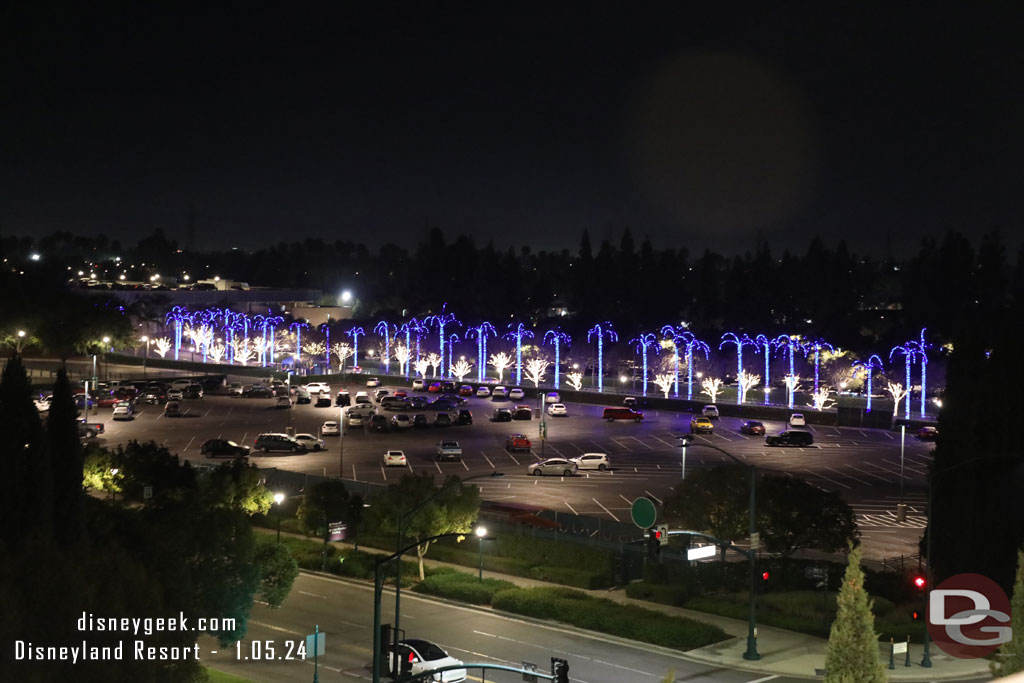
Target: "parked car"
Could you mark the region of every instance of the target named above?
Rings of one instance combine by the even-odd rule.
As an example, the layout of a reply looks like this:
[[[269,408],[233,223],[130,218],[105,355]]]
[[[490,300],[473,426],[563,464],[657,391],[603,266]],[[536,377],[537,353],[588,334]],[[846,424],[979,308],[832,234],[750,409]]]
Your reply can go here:
[[[807,425],[805,416],[801,413],[794,413],[790,415],[789,422],[789,427],[804,427]]]
[[[112,417],[113,420],[132,420],[134,417],[134,412],[132,404],[129,402],[120,402],[114,406]]]
[[[321,436],[338,436],[340,432],[339,422],[331,420],[323,422],[320,431]],[[352,420],[350,415],[349,421],[350,426],[352,426]]]
[[[702,411],[702,415],[710,419],[717,419],[720,417],[719,412],[717,405],[712,404],[708,404],[703,407]]]
[[[463,408],[458,410],[456,417],[456,425],[471,425],[473,422],[472,412],[468,409]]]
[[[408,392],[404,389],[395,389],[393,396],[397,398],[408,398]]]
[[[418,639],[406,639],[399,642],[398,655],[399,660],[398,671],[399,675],[407,677],[446,667],[462,665],[462,661],[450,656],[447,652],[432,642]],[[467,679],[467,669],[453,669],[431,676],[430,680],[445,683],[461,683]],[[388,660],[392,670],[396,668],[393,661],[394,653],[389,650]]]
[[[208,439],[201,444],[199,452],[209,458],[218,457],[243,457],[248,456],[250,452],[250,448],[246,446],[240,445],[233,441],[220,439]]]
[[[491,394],[490,388],[486,386],[479,386],[476,391],[476,396],[485,398],[490,396]]]
[[[327,408],[331,407],[331,400],[328,394],[322,393],[317,395],[317,398],[315,404],[315,408]]]
[[[412,391],[424,391],[425,387],[424,379],[418,378],[413,380],[412,385]]]
[[[751,435],[765,435],[765,428],[762,422],[751,420],[747,420],[742,423],[740,429],[740,433]]]
[[[449,380],[441,381],[441,392],[454,394],[456,391],[456,386],[455,382]]]
[[[388,396],[388,391],[385,389],[378,389],[374,395],[374,399],[379,403],[386,397]]]
[[[290,452],[294,454],[307,453],[307,448],[293,437],[282,433],[264,433],[257,436],[254,440],[254,445],[255,449],[263,453],[274,452]]]
[[[547,406],[547,411],[548,415],[553,416],[567,416],[567,409],[565,405],[561,403],[552,403]]]
[[[371,400],[367,392],[363,391],[358,391],[354,398],[354,405],[366,404],[370,404]]]
[[[183,389],[173,388],[167,392],[167,401],[179,401],[184,400],[184,393]]]
[[[555,404],[560,402],[560,396],[558,392],[553,391],[545,394],[544,402],[547,404]]]
[[[410,402],[406,398],[394,396],[386,396],[381,399],[380,404],[382,409],[390,411],[399,411],[404,410],[410,406]]]
[[[526,435],[522,434],[511,434],[506,437],[505,444],[505,449],[509,451],[529,451],[532,447],[532,443]]]
[[[494,387],[491,395],[493,400],[502,399],[508,399],[508,390],[505,386],[499,386]]]
[[[443,440],[437,443],[435,451],[435,457],[437,461],[450,460],[462,460],[462,449],[459,442],[451,440]]]
[[[311,397],[309,392],[304,387],[298,386],[299,387],[293,386],[292,391],[297,404],[307,404],[311,403]]]
[[[316,452],[327,449],[324,441],[314,435],[306,433],[300,433],[295,435],[295,440],[302,444],[308,450]]]
[[[203,386],[197,383],[193,383],[184,388],[184,397],[187,399],[199,399],[203,398],[204,392],[202,387]]]
[[[335,403],[336,406],[343,406],[343,407],[351,405],[351,399],[349,394],[347,390],[341,390],[337,392]]]
[[[241,396],[243,392],[243,384],[235,382],[228,384],[227,388],[227,392],[229,396]]]
[[[527,471],[529,475],[539,476],[548,474],[566,476],[573,476],[579,467],[575,463],[563,458],[550,458],[532,464],[528,466]]]
[[[328,384],[321,382],[312,382],[305,385],[304,387],[312,396],[320,393],[329,394],[331,393],[331,389]]]
[[[169,400],[164,406],[164,417],[180,417],[182,413],[181,410],[180,402],[175,400]]]
[[[95,402],[98,407],[112,407],[122,400],[115,396],[111,393],[107,393],[96,398]]]
[[[811,432],[800,430],[787,430],[775,435],[769,435],[765,437],[765,442],[767,446],[783,446],[788,445],[802,447],[811,445],[813,442],[813,436]]]
[[[602,419],[612,422],[616,420],[632,420],[635,422],[639,422],[643,421],[643,412],[624,407],[610,407],[603,410]]]
[[[287,396],[280,396],[275,399],[275,408],[280,408],[287,409],[291,408],[291,399]]]
[[[709,417],[695,416],[691,418],[690,425],[690,434],[699,434],[703,433],[710,434],[714,433],[714,426]]]
[[[577,469],[584,470],[595,469],[601,471],[605,471],[611,467],[610,459],[607,454],[601,453],[585,453],[580,456],[570,460],[577,465]]]
[[[273,397],[273,392],[270,387],[262,384],[257,384],[246,388],[243,393],[243,396],[251,398],[269,398]]]
[[[917,438],[922,441],[932,441],[936,440],[939,434],[937,427],[933,426],[922,426],[916,433]]]
[[[623,406],[628,408],[635,409],[638,407],[638,400],[634,397],[625,397],[623,400]]]
[[[385,451],[383,458],[383,463],[385,467],[398,466],[407,466],[407,458],[402,450],[393,449]]]
[[[363,427],[363,416],[359,413],[350,413],[347,417],[349,427]]]
[[[421,428],[428,427],[429,423],[428,419],[426,415],[421,413],[412,415],[412,421],[413,427],[417,428]]]
[[[193,383],[193,381],[189,379],[178,379],[171,382],[170,388],[182,390],[189,385]]]
[[[366,387],[377,387],[381,384],[379,378],[375,377],[369,377],[366,381]]]
[[[431,382],[427,387],[427,391],[430,393],[441,393],[441,386],[440,382]]]
[[[388,430],[389,422],[387,416],[382,414],[374,414],[370,419],[370,428],[374,431],[386,432]]]
[[[391,419],[391,427],[397,430],[402,430],[411,428],[413,425],[412,421],[407,414],[396,414]]]
[[[473,396],[474,391],[472,386],[468,385],[461,385],[458,390],[458,396],[468,397]]]
[[[433,425],[436,427],[444,427],[451,426],[454,422],[450,413],[444,412],[438,412],[435,416]]]
[[[140,402],[154,405],[166,402],[166,393],[162,389],[146,388],[142,393],[138,399]]]
[[[522,400],[525,396],[524,391],[520,388],[513,388],[508,391],[508,398],[511,400]]]
[[[532,420],[532,409],[526,405],[516,405],[513,414],[513,418],[517,420]]]
[[[512,411],[506,408],[497,408],[494,412],[490,421],[497,422],[509,422],[513,420]]]

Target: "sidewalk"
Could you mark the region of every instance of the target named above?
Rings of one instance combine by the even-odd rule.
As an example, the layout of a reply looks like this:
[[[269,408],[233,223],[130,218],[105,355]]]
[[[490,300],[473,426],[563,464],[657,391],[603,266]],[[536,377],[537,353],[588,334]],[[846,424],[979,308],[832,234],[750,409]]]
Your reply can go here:
[[[827,640],[768,626],[757,626],[757,649],[762,658],[757,661],[744,660],[748,627],[747,621],[630,598],[622,589],[606,590],[575,589],[593,596],[609,599],[619,603],[633,605],[718,626],[732,638],[698,649],[679,653],[683,658],[723,668],[745,670],[760,674],[813,678],[823,676]],[[988,659],[971,660],[952,658],[933,645],[931,651],[932,668],[920,667],[923,650],[922,644],[910,644],[910,667],[905,666],[906,654],[895,655],[895,669],[886,671],[890,680],[907,681],[959,681],[983,678],[989,678]],[[484,577],[505,580],[521,587],[550,587],[558,584],[485,570]],[[425,558],[424,565],[431,567],[446,567],[474,574],[475,568]],[[879,654],[882,662],[888,666],[890,648],[888,644],[879,643]],[[360,550],[377,554],[391,554],[383,550],[362,546]],[[340,549],[352,547],[350,543],[331,543]],[[305,538],[299,534],[286,534],[298,538]]]

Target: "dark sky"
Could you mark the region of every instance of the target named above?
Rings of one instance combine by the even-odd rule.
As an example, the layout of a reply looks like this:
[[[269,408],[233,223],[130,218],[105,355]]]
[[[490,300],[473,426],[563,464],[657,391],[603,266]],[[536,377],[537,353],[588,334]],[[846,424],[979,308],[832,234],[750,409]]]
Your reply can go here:
[[[803,248],[815,232],[832,245],[843,236],[859,251],[909,250],[924,236],[954,228],[975,234],[999,226],[1014,246],[1022,235],[1020,173],[1024,152],[1023,14],[1014,3],[509,3],[75,3],[11,2],[0,11],[0,231],[17,234],[100,233],[131,242],[159,227],[184,243],[189,206],[196,207],[196,248],[249,247],[310,236],[412,245],[430,224],[497,243],[576,249],[584,227],[594,238],[617,237],[625,225],[657,245],[746,252],[759,235],[775,248]]]

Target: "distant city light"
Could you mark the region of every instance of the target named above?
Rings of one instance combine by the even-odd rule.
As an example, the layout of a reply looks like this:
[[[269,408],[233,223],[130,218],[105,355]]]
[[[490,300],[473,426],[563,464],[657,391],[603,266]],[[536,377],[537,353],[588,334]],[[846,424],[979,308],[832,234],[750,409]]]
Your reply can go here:
[[[35,253],[31,254],[30,259],[33,261],[39,261],[41,257],[39,253]]]

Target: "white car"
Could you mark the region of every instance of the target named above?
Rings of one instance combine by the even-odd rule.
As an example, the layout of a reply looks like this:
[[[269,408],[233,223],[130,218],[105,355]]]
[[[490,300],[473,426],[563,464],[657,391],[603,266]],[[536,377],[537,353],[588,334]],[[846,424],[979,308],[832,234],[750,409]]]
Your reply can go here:
[[[402,450],[389,450],[384,453],[383,460],[383,464],[388,467],[393,466],[407,466],[407,458]]]
[[[567,416],[567,409],[565,405],[561,403],[552,403],[547,406],[547,413],[551,416]]]
[[[494,387],[492,394],[492,398],[508,398],[508,389],[504,386],[499,386]]]
[[[800,413],[792,413],[789,419],[789,427],[805,427],[807,423],[804,415]]]
[[[570,460],[578,466],[579,470],[596,469],[600,471],[604,471],[610,468],[611,464],[610,460],[607,454],[601,453],[585,453],[580,456]]]
[[[339,423],[336,421],[325,421],[322,425],[320,430],[321,436],[328,436],[326,435],[338,436],[340,433]]]
[[[232,396],[241,396],[243,392],[243,384],[235,382],[228,385],[227,389],[227,393]]]
[[[292,405],[290,397],[286,396],[278,396],[275,401],[275,408],[291,408]]]
[[[187,387],[193,383],[192,380],[183,379],[179,379],[172,382],[170,386],[171,389],[176,389],[183,390]]]
[[[412,389],[415,391],[425,391],[425,384],[423,378],[418,378],[413,380],[412,385]]]
[[[399,430],[408,429],[412,427],[413,425],[412,421],[409,415],[405,414],[396,414],[391,419],[391,424],[394,429]]]
[[[399,642],[400,675],[413,675],[445,667],[461,665],[462,661],[452,657],[448,653],[432,642],[418,639],[408,639]],[[467,680],[466,668],[449,670],[433,676],[430,680],[446,683],[461,683]],[[395,654],[389,651],[389,664]]]
[[[348,424],[350,427],[361,427],[363,424],[363,416],[359,413],[352,413],[348,415]]]
[[[703,407],[702,412],[702,416],[712,419],[717,419],[720,417],[719,412],[717,405],[708,404]]]
[[[182,389],[170,389],[167,394],[167,401],[179,401],[183,400],[183,393]]]
[[[508,398],[511,400],[521,400],[525,397],[524,391],[520,388],[512,388],[508,393]]]
[[[354,399],[354,403],[358,405],[359,404],[370,404],[371,400],[367,392],[363,391],[356,392]]]
[[[491,392],[489,387],[485,386],[480,386],[476,391],[476,397],[489,397]]]
[[[562,458],[550,458],[529,465],[527,472],[530,475],[537,476],[549,474],[564,476],[571,476],[576,473],[578,467],[575,462]]]
[[[311,434],[305,433],[295,434],[295,439],[310,451],[319,451],[327,449],[324,441]]]
[[[130,404],[126,403],[120,403],[114,406],[112,417],[113,420],[132,420],[134,416],[133,410]]]
[[[548,392],[545,396],[545,404],[556,404],[560,402],[560,396],[558,392]]]
[[[378,387],[380,384],[379,378],[375,377],[371,377],[367,379],[366,384],[367,387]]]
[[[324,393],[330,395],[331,390],[328,384],[320,382],[307,383],[304,388],[312,395],[316,395],[320,393]]]

